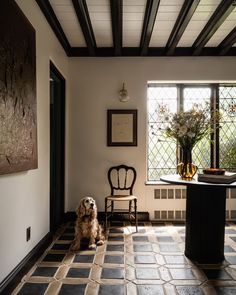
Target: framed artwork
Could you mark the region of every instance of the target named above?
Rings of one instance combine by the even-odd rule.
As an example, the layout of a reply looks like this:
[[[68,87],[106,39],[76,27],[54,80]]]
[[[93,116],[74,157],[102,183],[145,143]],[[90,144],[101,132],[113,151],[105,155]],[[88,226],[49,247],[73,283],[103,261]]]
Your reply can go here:
[[[36,47],[35,30],[25,16],[14,0],[0,0],[0,95],[0,174],[6,174],[29,170],[36,169],[38,165],[37,146],[37,128],[36,87]]]
[[[110,146],[137,146],[137,110],[108,110],[107,113],[107,145]]]

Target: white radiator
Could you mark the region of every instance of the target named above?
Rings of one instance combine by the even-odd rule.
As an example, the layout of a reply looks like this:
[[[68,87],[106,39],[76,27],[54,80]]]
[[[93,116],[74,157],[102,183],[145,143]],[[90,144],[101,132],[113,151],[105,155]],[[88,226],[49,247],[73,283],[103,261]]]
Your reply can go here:
[[[165,221],[174,221],[172,220],[180,221],[185,220],[186,196],[186,186],[164,185],[159,185],[154,188],[153,193],[152,200],[147,204],[147,208],[150,215],[150,220]],[[226,212],[226,218],[228,221],[232,221],[236,220],[236,189],[227,189]]]

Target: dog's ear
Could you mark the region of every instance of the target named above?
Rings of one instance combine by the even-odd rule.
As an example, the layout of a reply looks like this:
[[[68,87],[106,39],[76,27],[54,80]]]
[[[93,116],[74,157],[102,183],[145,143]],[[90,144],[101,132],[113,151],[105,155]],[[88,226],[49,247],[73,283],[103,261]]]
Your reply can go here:
[[[78,208],[76,212],[78,217],[81,218],[85,215],[86,211],[85,213],[84,199],[82,199]]]
[[[92,211],[91,214],[92,219],[96,219],[97,217],[97,207],[95,202],[94,201],[94,206]]]

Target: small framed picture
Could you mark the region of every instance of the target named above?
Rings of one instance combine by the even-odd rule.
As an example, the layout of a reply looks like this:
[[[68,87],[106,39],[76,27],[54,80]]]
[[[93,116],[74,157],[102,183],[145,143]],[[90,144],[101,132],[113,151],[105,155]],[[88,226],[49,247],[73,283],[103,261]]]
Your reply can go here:
[[[107,113],[107,145],[110,146],[137,146],[137,110],[108,110]]]

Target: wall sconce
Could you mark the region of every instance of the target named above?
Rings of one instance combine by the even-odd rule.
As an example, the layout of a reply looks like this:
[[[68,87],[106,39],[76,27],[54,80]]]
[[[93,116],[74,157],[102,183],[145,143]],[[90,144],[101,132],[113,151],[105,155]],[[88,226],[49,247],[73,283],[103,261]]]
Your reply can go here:
[[[120,102],[126,102],[131,98],[129,98],[127,89],[125,89],[125,83],[123,83],[123,87],[119,92],[119,98]]]

